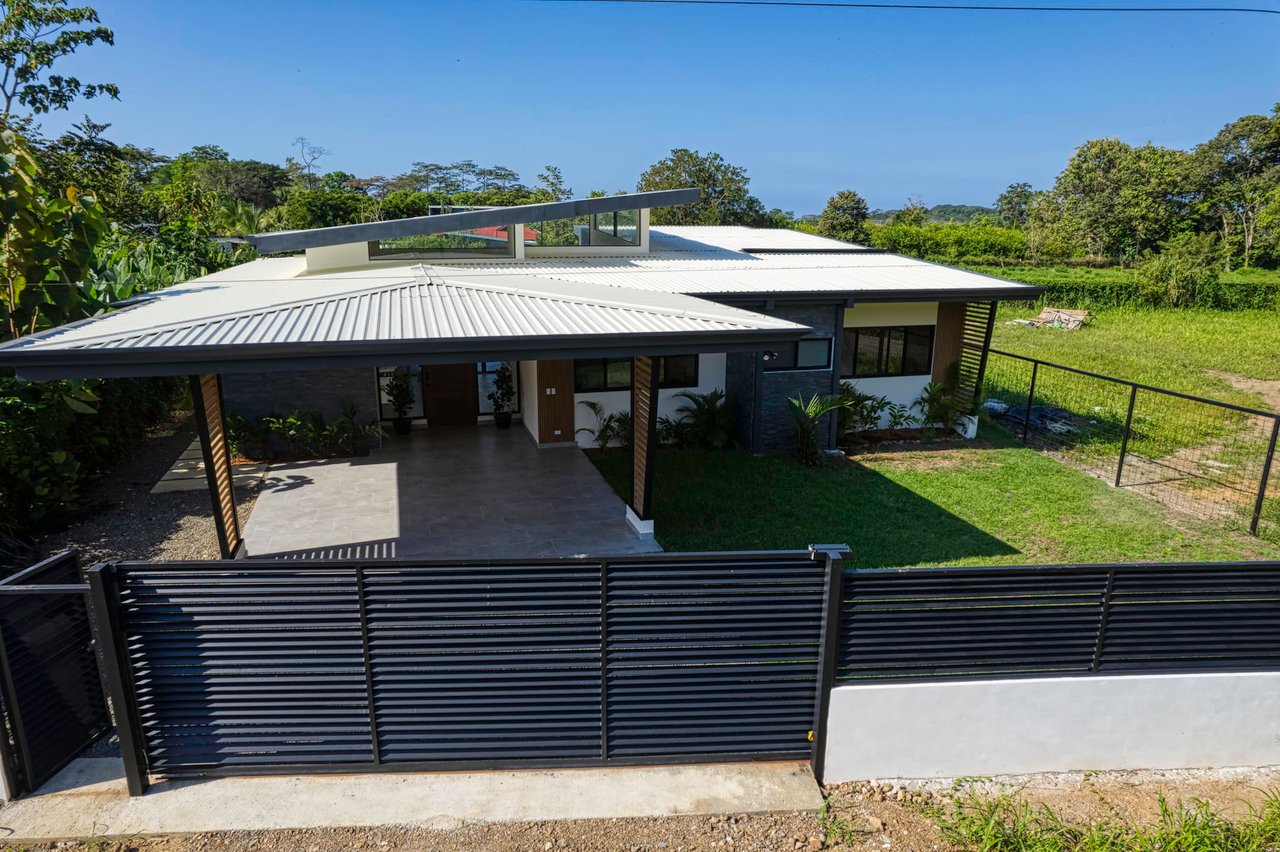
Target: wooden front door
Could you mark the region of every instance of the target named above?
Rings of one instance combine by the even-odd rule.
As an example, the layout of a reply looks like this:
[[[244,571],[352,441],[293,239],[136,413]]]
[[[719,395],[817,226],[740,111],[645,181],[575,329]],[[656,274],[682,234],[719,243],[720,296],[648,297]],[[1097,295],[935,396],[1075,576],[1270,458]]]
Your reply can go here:
[[[474,362],[464,364],[428,365],[422,366],[423,397],[425,404],[425,414],[429,426],[475,425],[478,413],[477,376]]]

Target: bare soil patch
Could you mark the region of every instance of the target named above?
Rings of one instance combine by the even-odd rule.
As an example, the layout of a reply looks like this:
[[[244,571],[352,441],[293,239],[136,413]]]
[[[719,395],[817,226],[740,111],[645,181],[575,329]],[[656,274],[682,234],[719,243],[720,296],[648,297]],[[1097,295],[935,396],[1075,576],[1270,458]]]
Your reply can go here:
[[[1280,380],[1263,380],[1250,378],[1229,372],[1208,370],[1207,374],[1245,392],[1257,395],[1262,400],[1264,409],[1280,413]]]

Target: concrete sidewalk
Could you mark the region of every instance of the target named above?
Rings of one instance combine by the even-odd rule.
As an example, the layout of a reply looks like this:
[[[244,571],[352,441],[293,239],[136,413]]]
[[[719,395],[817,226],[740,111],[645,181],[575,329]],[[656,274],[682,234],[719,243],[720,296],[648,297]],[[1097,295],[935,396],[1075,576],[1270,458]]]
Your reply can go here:
[[[78,758],[36,794],[0,808],[0,837],[6,842],[213,831],[398,826],[449,829],[467,823],[815,811],[822,805],[821,794],[805,762],[793,762],[481,772],[254,777],[159,782],[144,797],[128,797],[121,762],[114,758]]]

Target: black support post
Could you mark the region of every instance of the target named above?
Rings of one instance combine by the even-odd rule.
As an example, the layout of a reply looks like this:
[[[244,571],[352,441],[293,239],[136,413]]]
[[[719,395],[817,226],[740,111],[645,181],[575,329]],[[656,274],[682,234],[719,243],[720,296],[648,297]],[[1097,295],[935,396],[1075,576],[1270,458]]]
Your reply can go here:
[[[1250,523],[1250,533],[1256,536],[1263,509],[1269,480],[1277,447],[1278,438],[1280,438],[1280,417],[1275,417],[1273,421],[1273,425],[1270,436],[1267,454],[1264,461],[1260,482]]]
[[[812,743],[810,763],[814,777],[820,785],[823,781],[831,689],[834,687],[839,655],[843,597],[843,559],[849,548],[845,545],[809,545],[814,559],[826,559],[822,622],[818,666],[818,678],[811,736]]]
[[[149,786],[143,731],[137,709],[131,665],[128,655],[123,622],[119,608],[119,597],[114,564],[98,564],[88,571],[90,590],[90,615],[97,627],[96,634],[102,645],[101,657],[110,694],[122,755],[128,789],[131,796],[143,795]]]
[[[1130,437],[1132,422],[1138,389],[1137,385],[1132,385],[1126,418],[1123,430],[1122,441],[1115,480],[1115,487],[1121,487],[1125,461]]]
[[[1027,443],[1031,413],[1034,403],[1034,398],[1038,375],[1039,361],[1033,361],[1033,366],[1024,419],[1021,438],[1025,445]]]

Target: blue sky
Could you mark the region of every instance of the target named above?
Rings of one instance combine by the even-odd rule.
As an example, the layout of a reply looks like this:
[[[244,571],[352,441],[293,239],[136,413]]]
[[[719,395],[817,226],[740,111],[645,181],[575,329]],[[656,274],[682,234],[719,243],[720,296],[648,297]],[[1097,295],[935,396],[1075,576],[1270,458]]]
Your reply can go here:
[[[530,183],[544,163],[559,164],[575,191],[632,189],[640,172],[675,146],[717,151],[749,170],[753,191],[770,207],[816,213],[833,191],[852,186],[875,207],[898,207],[910,194],[935,203],[989,203],[1011,181],[1048,186],[1078,143],[1097,136],[1189,147],[1242,114],[1268,112],[1280,96],[1280,16],[1043,14],[557,4],[509,0],[385,0],[381,2],[90,0],[116,34],[116,46],[85,49],[58,70],[121,85],[120,102],[91,101],[42,122],[46,132],[58,132],[85,113],[113,125],[110,136],[174,155],[199,143],[217,143],[235,156],[281,162],[299,135],[332,151],[319,165],[366,175],[399,173],[415,161],[500,163],[519,170]],[[1274,0],[1249,3],[1280,8]]]

